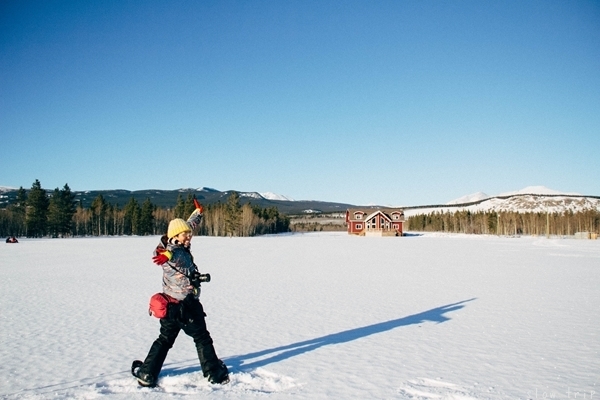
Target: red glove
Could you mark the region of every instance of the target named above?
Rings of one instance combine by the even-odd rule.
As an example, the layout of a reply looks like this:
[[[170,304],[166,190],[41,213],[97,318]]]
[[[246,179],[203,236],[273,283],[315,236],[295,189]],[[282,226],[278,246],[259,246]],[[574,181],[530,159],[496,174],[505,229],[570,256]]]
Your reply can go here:
[[[194,198],[193,201],[196,208],[202,215],[203,212],[203,206],[198,202],[196,198]]]
[[[170,260],[172,256],[171,252],[163,248],[157,248],[156,251],[157,255],[153,257],[152,258],[153,262],[158,265],[161,265],[165,263]]]

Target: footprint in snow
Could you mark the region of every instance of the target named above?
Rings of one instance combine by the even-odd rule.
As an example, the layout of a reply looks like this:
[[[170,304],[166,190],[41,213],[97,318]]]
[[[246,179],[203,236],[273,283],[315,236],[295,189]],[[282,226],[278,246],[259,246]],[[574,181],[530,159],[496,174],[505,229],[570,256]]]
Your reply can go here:
[[[115,395],[140,391],[151,393],[162,392],[180,396],[204,394],[220,392],[267,394],[288,391],[301,385],[292,378],[276,374],[261,368],[248,372],[230,372],[230,383],[223,385],[210,384],[199,371],[180,374],[167,375],[159,377],[158,386],[154,388],[140,388],[134,378],[121,379],[95,384],[95,392],[104,395],[111,394]]]
[[[437,399],[446,400],[475,400],[480,398],[474,393],[472,389],[467,388],[451,383],[443,381],[439,379],[417,378],[406,382],[398,389],[398,393],[404,398],[410,399],[421,400]]]

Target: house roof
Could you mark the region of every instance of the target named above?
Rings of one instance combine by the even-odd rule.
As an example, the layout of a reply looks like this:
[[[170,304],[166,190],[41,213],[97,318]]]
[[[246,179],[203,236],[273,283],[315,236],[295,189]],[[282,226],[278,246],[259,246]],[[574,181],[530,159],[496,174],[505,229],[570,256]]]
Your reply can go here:
[[[351,208],[347,210],[348,214],[348,221],[365,221],[373,217],[375,214],[380,213],[384,215],[388,219],[391,221],[404,221],[404,212],[402,208],[370,208],[367,207],[363,208]],[[366,218],[356,219],[355,216],[356,213],[368,214]],[[398,220],[393,220],[392,215],[397,213],[400,213],[401,218]]]

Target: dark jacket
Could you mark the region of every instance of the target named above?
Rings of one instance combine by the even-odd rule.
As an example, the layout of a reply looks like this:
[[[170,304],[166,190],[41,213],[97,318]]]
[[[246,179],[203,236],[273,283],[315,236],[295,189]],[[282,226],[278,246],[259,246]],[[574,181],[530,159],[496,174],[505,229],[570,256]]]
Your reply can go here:
[[[162,265],[163,271],[163,292],[168,295],[178,300],[183,300],[190,292],[197,299],[200,294],[200,288],[195,288],[191,285],[190,280],[194,273],[199,271],[195,264],[189,247],[184,246],[173,238],[169,239],[165,245],[162,238],[157,248],[164,247],[172,253],[171,259]],[[190,216],[187,221],[192,231],[199,225],[202,219],[202,214],[196,210]]]

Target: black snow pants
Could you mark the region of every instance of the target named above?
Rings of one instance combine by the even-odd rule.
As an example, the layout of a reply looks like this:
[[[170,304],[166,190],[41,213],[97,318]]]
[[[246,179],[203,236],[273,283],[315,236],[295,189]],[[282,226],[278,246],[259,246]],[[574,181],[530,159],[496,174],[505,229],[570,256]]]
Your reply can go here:
[[[177,304],[170,304],[167,316],[160,320],[160,335],[153,343],[143,364],[139,370],[140,372],[149,373],[156,382],[168,352],[173,345],[180,331],[183,330],[188,336],[192,337],[195,343],[199,360],[204,376],[208,376],[210,371],[220,368],[220,362],[216,354],[210,334],[207,330],[203,308],[200,302],[189,295],[185,300]]]

